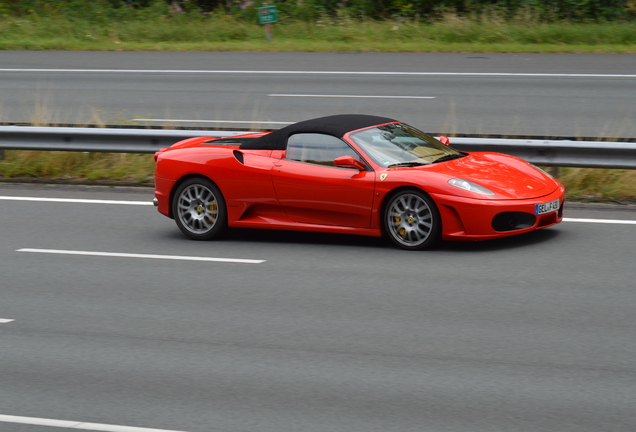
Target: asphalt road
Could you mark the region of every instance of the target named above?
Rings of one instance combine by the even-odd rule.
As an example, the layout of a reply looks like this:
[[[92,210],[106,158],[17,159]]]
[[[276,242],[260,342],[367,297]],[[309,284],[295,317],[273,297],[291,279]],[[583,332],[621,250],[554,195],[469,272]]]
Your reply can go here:
[[[186,126],[277,128],[285,123],[336,113],[364,113],[393,117],[412,124],[432,133],[494,134],[572,137],[636,137],[636,55],[569,54],[309,53],[135,52],[18,52],[0,51],[0,121],[85,124],[95,122],[149,125],[168,124]]]
[[[412,252],[396,250],[379,239],[334,235],[237,230],[218,242],[197,242],[184,239],[172,221],[158,214],[153,206],[0,200],[0,430],[8,432],[74,430],[9,422],[2,415],[196,432],[400,431],[507,432],[633,432],[636,428],[636,270],[634,266],[635,225],[573,222],[505,240],[474,243],[447,243],[432,251]],[[117,200],[148,202],[153,194],[148,190],[78,187],[0,185],[0,196]],[[265,260],[259,264],[20,252],[22,248]],[[636,221],[636,211],[629,206],[569,205],[565,217]],[[134,431],[130,429],[92,429],[88,430]]]

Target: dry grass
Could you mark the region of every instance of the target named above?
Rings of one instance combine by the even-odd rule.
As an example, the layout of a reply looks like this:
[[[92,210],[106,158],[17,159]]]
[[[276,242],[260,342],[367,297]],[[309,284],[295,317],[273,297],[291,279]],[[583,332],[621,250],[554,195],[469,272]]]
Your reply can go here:
[[[636,170],[623,170],[601,169],[579,168],[562,168],[558,179],[563,183],[567,191],[567,197],[570,199],[596,201],[631,201],[636,200]]]
[[[5,180],[18,179],[26,181],[58,181],[84,183],[109,183],[153,185],[154,161],[152,155],[103,153],[63,152],[54,152],[6,150],[4,160],[0,161],[0,179]]]

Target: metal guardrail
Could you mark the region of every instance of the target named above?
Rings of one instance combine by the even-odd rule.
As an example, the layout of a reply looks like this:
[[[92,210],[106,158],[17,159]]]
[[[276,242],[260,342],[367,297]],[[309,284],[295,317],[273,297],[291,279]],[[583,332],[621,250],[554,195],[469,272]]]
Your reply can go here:
[[[184,139],[199,136],[221,137],[234,136],[247,133],[243,131],[224,131],[137,129],[92,128],[0,126],[0,149],[11,149],[53,151],[72,151],[126,153],[146,153],[150,154]],[[575,141],[565,140],[501,139],[453,137],[450,144],[455,148],[466,151],[490,151],[514,155],[535,164],[545,166],[636,169],[636,142]]]
[[[181,140],[199,136],[224,137],[243,134],[247,132],[226,131],[176,130],[150,129],[81,128],[56,127],[0,126],[0,149],[38,150],[43,151],[71,151],[125,153],[153,153],[162,148],[168,147]]]

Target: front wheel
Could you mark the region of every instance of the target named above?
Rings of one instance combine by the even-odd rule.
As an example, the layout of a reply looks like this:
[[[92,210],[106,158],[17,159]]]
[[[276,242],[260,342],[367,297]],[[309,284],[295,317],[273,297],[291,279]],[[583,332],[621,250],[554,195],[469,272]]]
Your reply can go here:
[[[180,184],[174,194],[172,208],[175,221],[180,230],[187,236],[196,240],[207,240],[220,236],[227,226],[227,214],[225,202],[220,190],[209,180],[202,178],[191,178]]]
[[[388,199],[383,214],[383,225],[386,233],[394,244],[403,249],[410,250],[420,250],[429,247],[439,240],[441,232],[441,219],[436,206],[432,199],[418,189],[401,190]]]

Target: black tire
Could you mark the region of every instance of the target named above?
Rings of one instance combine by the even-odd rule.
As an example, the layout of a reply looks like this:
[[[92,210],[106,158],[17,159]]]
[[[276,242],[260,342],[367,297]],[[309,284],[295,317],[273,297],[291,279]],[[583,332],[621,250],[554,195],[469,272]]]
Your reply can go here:
[[[188,179],[178,186],[173,196],[172,205],[172,213],[179,229],[189,238],[197,240],[208,240],[218,237],[227,230],[227,208],[221,191],[209,179],[198,177]]]
[[[407,250],[421,250],[430,247],[439,241],[441,234],[441,219],[437,207],[431,198],[420,190],[414,189],[405,189],[395,193],[387,199],[383,211],[382,222],[385,233],[397,247]]]

